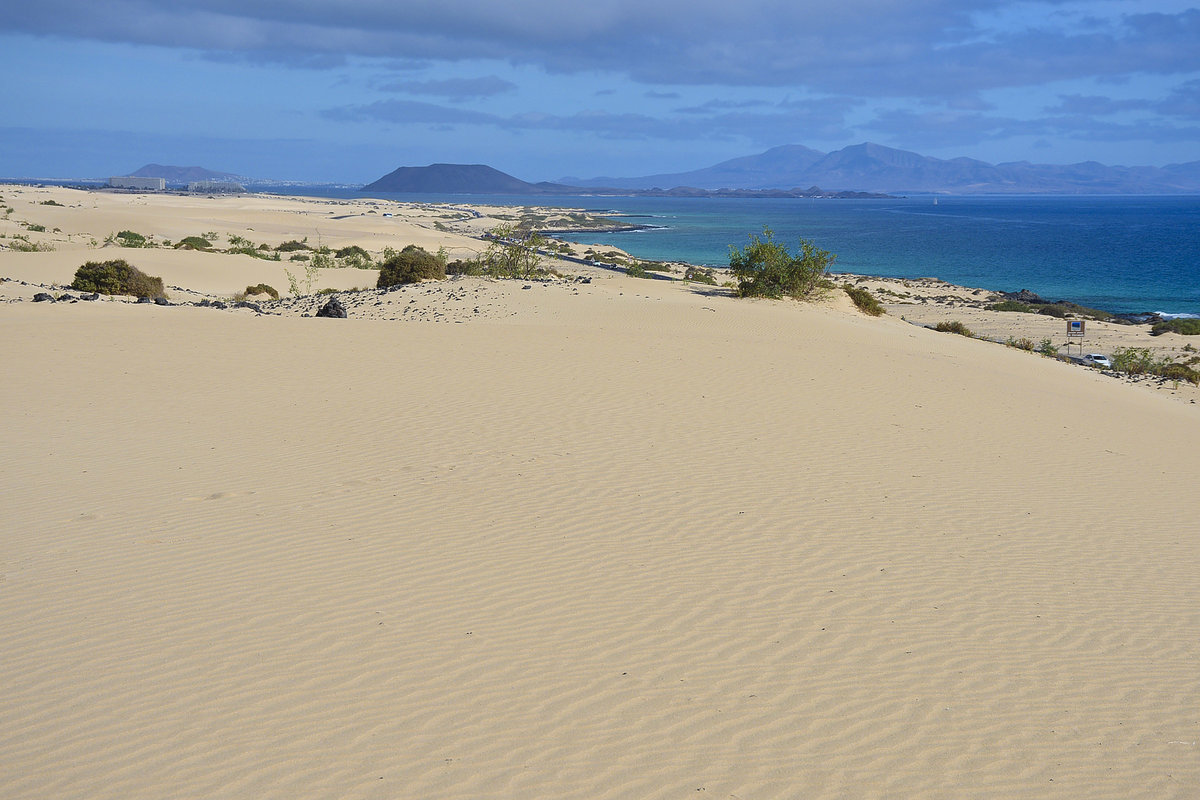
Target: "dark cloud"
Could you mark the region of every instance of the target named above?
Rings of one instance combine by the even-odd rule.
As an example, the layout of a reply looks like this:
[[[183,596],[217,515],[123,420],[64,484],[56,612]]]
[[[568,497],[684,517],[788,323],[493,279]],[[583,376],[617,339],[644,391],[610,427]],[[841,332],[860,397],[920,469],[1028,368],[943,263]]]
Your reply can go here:
[[[325,110],[322,115],[328,119],[353,122],[381,122],[399,125],[458,125],[481,126],[510,131],[539,131],[585,133],[607,139],[638,141],[652,140],[706,139],[715,140],[740,138],[768,145],[777,144],[781,131],[827,139],[844,137],[849,133],[844,124],[844,111],[847,105],[843,100],[817,101],[807,104],[752,104],[766,109],[754,112],[726,110],[720,113],[710,113],[721,106],[716,103],[707,115],[699,117],[693,115],[660,117],[639,113],[619,113],[595,110],[566,115],[541,112],[530,112],[505,115],[442,106],[418,101],[384,100],[366,104],[350,105]]]
[[[1053,12],[1060,4],[1054,0],[1027,3],[1024,24],[1007,31],[978,28],[975,14],[1004,11],[1003,0],[816,0],[786,4],[773,0],[664,0],[651,4],[629,0],[595,0],[583,5],[555,0],[518,0],[500,5],[489,0],[349,0],[339,3],[310,0],[184,0],[170,4],[149,0],[40,0],[16,5],[5,13],[7,31],[192,48],[319,67],[323,55],[432,60],[496,59],[539,66],[551,72],[621,71],[644,83],[808,87],[816,91],[871,96],[925,97],[969,94],[991,88],[1021,86],[1079,77],[1108,77],[1137,72],[1181,74],[1200,69],[1200,9],[1174,14],[1142,13],[1065,30]]]
[[[1060,103],[1056,106],[1048,107],[1044,109],[1047,113],[1063,115],[1111,115],[1133,110],[1144,110],[1151,107],[1151,102],[1144,100],[1116,100],[1101,96],[1065,95],[1060,97]]]
[[[379,86],[379,90],[401,93],[442,97],[454,101],[462,101],[479,99],[511,92],[517,89],[516,84],[495,76],[475,78],[456,78],[440,80],[412,81],[396,81]]]

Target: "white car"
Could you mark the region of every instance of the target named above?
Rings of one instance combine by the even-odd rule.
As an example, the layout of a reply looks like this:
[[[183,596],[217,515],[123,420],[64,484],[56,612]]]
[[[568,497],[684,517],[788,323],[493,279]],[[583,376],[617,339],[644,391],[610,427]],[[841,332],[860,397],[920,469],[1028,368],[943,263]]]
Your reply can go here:
[[[1112,368],[1112,364],[1109,358],[1102,354],[1088,354],[1083,357],[1084,362],[1096,366],[1103,368],[1110,369]]]

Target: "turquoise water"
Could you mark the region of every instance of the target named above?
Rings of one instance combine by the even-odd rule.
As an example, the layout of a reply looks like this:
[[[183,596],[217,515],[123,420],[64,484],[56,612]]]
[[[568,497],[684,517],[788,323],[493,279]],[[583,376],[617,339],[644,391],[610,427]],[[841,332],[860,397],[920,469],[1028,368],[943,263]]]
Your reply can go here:
[[[611,244],[644,259],[673,260],[708,266],[727,266],[730,245],[740,247],[766,224],[792,248],[800,236],[837,255],[834,270],[893,277],[935,277],[961,285],[1008,291],[1029,289],[1049,300],[1065,299],[1114,312],[1157,312],[1171,314],[1200,314],[1200,197],[1008,197],[922,197],[870,200],[658,198],[578,196],[547,198],[446,195],[433,196],[391,195],[396,200],[521,205],[535,204],[582,208],[617,215],[630,222],[657,226],[651,230],[605,234],[589,233],[565,237],[579,242]]]

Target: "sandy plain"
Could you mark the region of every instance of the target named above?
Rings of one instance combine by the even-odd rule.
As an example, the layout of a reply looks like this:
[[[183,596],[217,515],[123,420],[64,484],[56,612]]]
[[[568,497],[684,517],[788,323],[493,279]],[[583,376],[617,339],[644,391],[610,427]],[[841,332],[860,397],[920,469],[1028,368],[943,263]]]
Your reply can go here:
[[[1200,556],[1194,474],[1200,466],[1200,411],[1181,390],[1152,390],[1010,348],[934,332],[897,318],[858,315],[841,299],[821,305],[735,300],[716,290],[570,265],[586,282],[529,283],[468,278],[359,297],[346,320],[314,319],[302,301],[267,312],[114,302],[32,303],[32,292],[67,283],[81,261],[120,256],[165,279],[175,299],[229,295],[259,281],[286,287],[285,263],[209,253],[92,247],[122,228],[173,240],[210,231],[273,243],[301,237],[377,250],[412,243],[470,255],[489,219],[373,201],[157,197],[4,186],[0,196],[13,210],[1,231],[52,244],[54,252],[0,251],[0,334],[7,368],[0,389],[0,686],[0,795],[9,798],[1190,798],[1200,795]],[[370,286],[371,272],[322,270],[322,287]]]

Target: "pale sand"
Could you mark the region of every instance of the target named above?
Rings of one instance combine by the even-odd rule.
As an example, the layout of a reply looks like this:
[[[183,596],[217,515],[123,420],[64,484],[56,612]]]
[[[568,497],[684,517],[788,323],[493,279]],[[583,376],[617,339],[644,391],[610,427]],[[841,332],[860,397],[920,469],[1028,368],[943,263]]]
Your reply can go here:
[[[1196,536],[1195,475],[1200,464],[1200,408],[1049,359],[835,307],[735,300],[672,284],[610,276],[582,285],[467,280],[383,295],[379,313],[478,292],[491,306],[454,324],[318,319],[114,303],[0,304],[6,379],[0,383],[0,558],[0,796],[10,798],[1110,798],[1200,797],[1200,537]],[[199,260],[170,264],[181,286],[211,279]],[[9,278],[18,253],[0,261]]]

